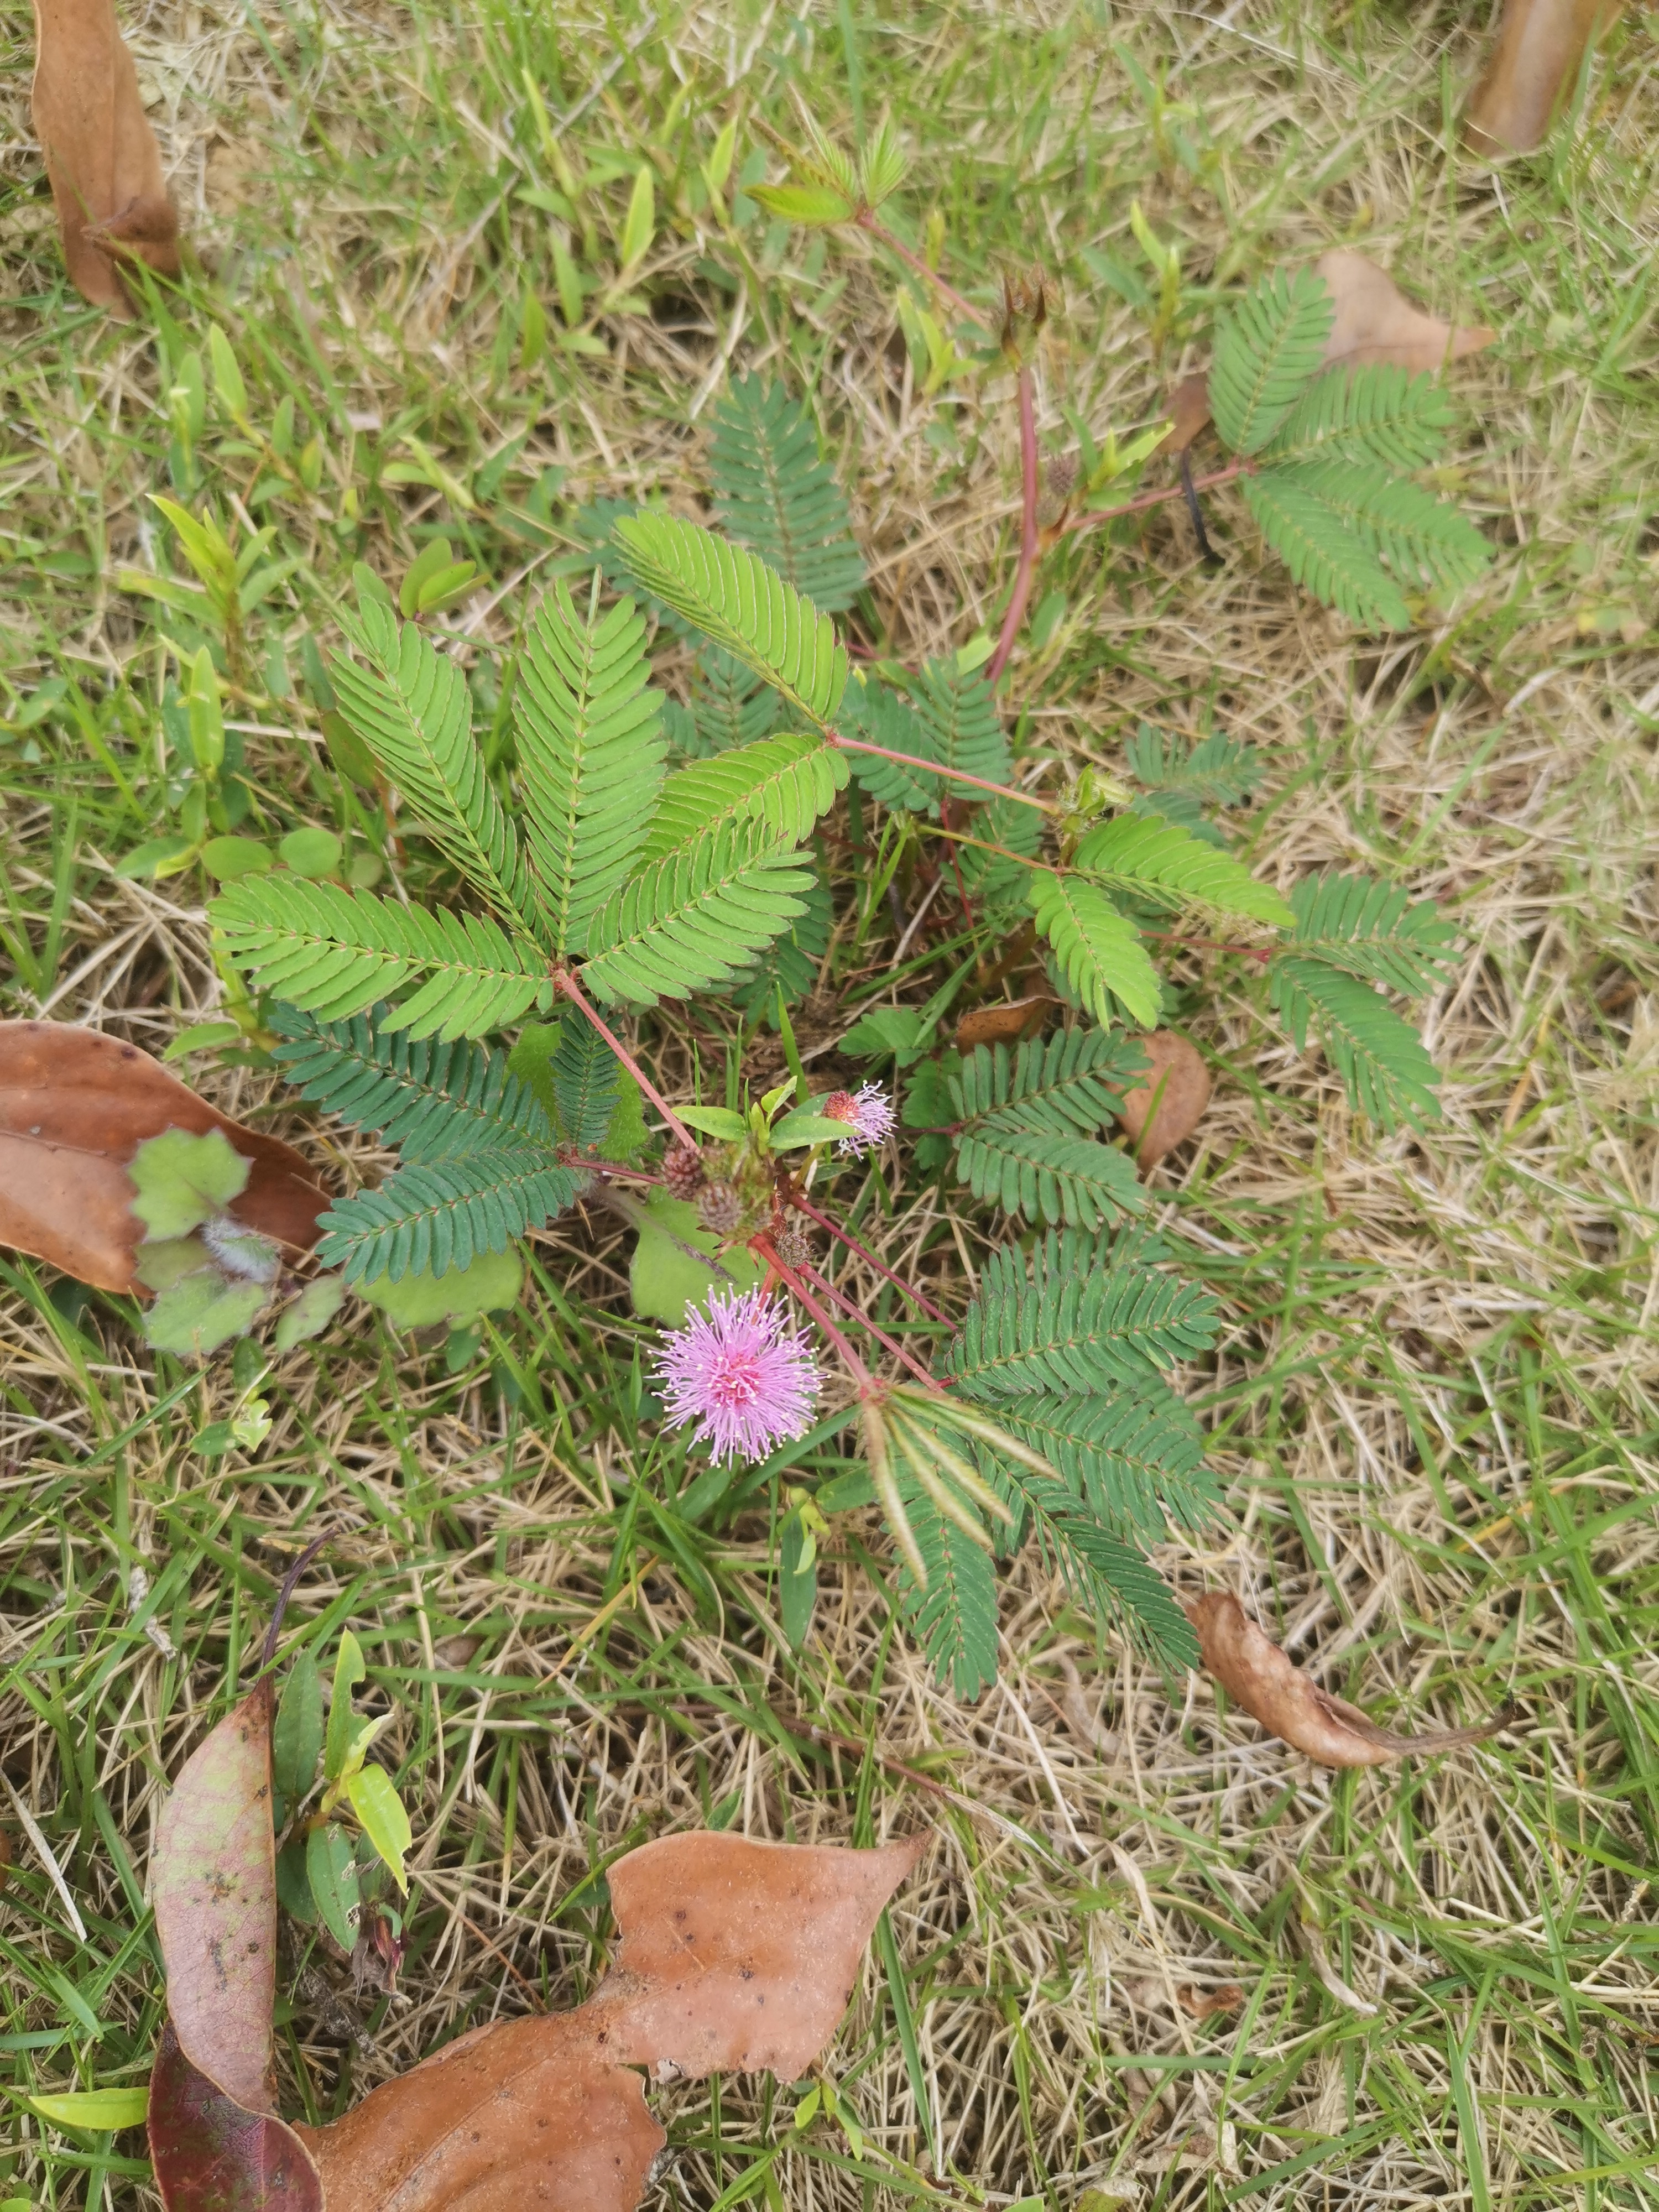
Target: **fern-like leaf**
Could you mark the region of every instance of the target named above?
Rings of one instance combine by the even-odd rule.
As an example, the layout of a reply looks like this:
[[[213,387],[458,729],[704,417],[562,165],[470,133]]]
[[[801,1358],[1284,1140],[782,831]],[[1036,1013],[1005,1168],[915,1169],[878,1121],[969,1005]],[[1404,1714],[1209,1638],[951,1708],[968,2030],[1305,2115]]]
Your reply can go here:
[[[845,735],[923,762],[932,757],[928,735],[913,704],[897,690],[877,681],[860,678],[849,683],[843,696],[838,725]],[[889,810],[937,816],[939,811],[939,780],[916,768],[871,753],[854,752],[849,757],[850,771],[863,789]]]
[[[1439,459],[1456,412],[1449,395],[1431,377],[1411,374],[1397,363],[1373,362],[1345,372],[1340,367],[1317,376],[1302,395],[1265,451],[1264,460],[1275,465],[1325,458],[1377,462],[1394,471],[1408,472],[1433,465]]]
[[[1182,1673],[1199,1664],[1198,1640],[1181,1605],[1150,1562],[1137,1550],[1111,1536],[1084,1504],[1066,1497],[1060,1499],[1027,1471],[1010,1466],[1009,1480],[1034,1507],[1033,1528],[1040,1550],[1062,1575],[1092,1617],[1115,1620],[1159,1666]]]
[[[750,820],[762,825],[778,845],[799,845],[848,780],[847,756],[819,737],[786,732],[690,765],[669,778],[640,853],[642,866],[723,827]]]
[[[809,720],[823,727],[832,720],[847,681],[847,659],[830,621],[753,553],[731,544],[696,525],[654,511],[620,518],[614,530],[633,576],[717,645],[751,668]]]
[[[1079,842],[1074,865],[1097,882],[1164,907],[1194,906],[1223,915],[1284,927],[1294,922],[1294,912],[1276,890],[1254,878],[1239,861],[1168,820],[1125,814],[1096,825]]]
[[[1212,1302],[1199,1287],[1134,1262],[1115,1261],[1080,1237],[1058,1242],[1052,1232],[1033,1257],[1029,1276],[1024,1255],[1011,1247],[993,1254],[948,1355],[946,1370],[967,1396],[996,1401],[1048,1390],[1101,1395],[1143,1383],[1158,1367],[1205,1348],[1213,1337],[1217,1317]]]
[[[1145,1200],[1132,1164],[1121,1150],[1092,1141],[1092,1133],[1110,1119],[1145,1056],[1104,1030],[1079,1028],[1020,1046],[1012,1056],[1005,1046],[975,1048],[947,1078],[956,1112],[957,1175],[978,1200],[1049,1223],[1094,1228],[1143,1208]]]
[[[410,1273],[441,1275],[486,1253],[503,1251],[513,1240],[547,1223],[573,1200],[584,1178],[538,1151],[518,1149],[483,1152],[398,1169],[377,1189],[337,1203],[322,1217],[318,1256],[325,1266],[340,1266],[348,1281],[398,1280]]]
[[[1188,1408],[1174,1393],[1147,1382],[1110,1396],[1085,1397],[1040,1391],[996,1401],[996,1423],[1049,1462],[1085,1501],[1104,1527],[1127,1542],[1159,1542],[1167,1536],[1166,1516],[1187,1528],[1200,1528],[1218,1518],[1222,1504],[1219,1486],[1204,1462],[1203,1436]]]
[[[1001,1112],[1012,1126],[1063,1133],[1092,1133],[1115,1117],[1124,1091],[1133,1087],[1146,1064],[1140,1047],[1103,1030],[1081,1026],[1019,1044],[1012,1054],[1005,1044],[975,1047],[947,1076],[957,1118],[965,1125]]]
[[[1247,798],[1260,783],[1262,769],[1258,749],[1251,743],[1217,732],[1188,746],[1143,722],[1125,744],[1126,762],[1132,777],[1148,790],[1162,795],[1179,795],[1201,804],[1233,806]]]
[[[690,757],[706,757],[757,741],[777,728],[781,703],[769,684],[758,682],[750,668],[714,647],[706,645],[693,665],[689,710],[691,731],[679,738],[680,750]]]
[[[415,994],[381,1015],[380,1027],[447,1039],[478,1036],[516,1021],[550,989],[542,957],[486,918],[399,904],[372,894],[287,877],[246,877],[231,884],[209,910],[234,962],[258,974],[264,989],[325,1019],[343,1019],[415,986]]]
[[[1158,978],[1134,926],[1097,885],[1074,876],[1032,873],[1028,896],[1040,931],[1050,941],[1067,983],[1098,1021],[1108,1026],[1117,1018],[1114,1000],[1121,1001],[1136,1024],[1146,1028],[1155,1027],[1161,1002]]]
[[[1267,471],[1243,481],[1244,498],[1270,548],[1284,561],[1296,583],[1359,625],[1370,629],[1405,629],[1410,626],[1411,614],[1400,587],[1364,540],[1306,479],[1310,471],[1300,469]]]
[[[520,661],[514,699],[514,725],[526,799],[530,845],[558,953],[582,951],[592,916],[626,877],[639,851],[662,778],[664,747],[658,695],[648,686],[643,621],[629,599],[622,600],[594,624],[580,618],[562,580],[540,604]]]
[[[1283,472],[1274,470],[1267,481],[1280,483],[1287,476],[1340,520],[1375,555],[1385,559],[1397,575],[1418,582],[1452,588],[1476,580],[1491,562],[1491,550],[1475,526],[1456,507],[1439,501],[1422,487],[1375,464],[1322,460]]]
[[[565,1018],[549,1066],[560,1128],[568,1139],[586,1152],[601,1147],[611,1126],[620,1093],[621,1064],[599,1032],[584,1018],[574,1015]]]
[[[438,1044],[384,1030],[363,1018],[325,1024],[291,1006],[279,1006],[271,1020],[283,1041],[274,1050],[288,1079],[306,1097],[353,1127],[375,1133],[410,1165],[522,1144],[551,1151],[556,1133],[534,1097],[508,1073],[505,1058],[473,1044]]]
[[[787,928],[803,910],[799,896],[814,880],[796,853],[779,849],[763,825],[747,822],[723,828],[652,863],[625,884],[594,918],[588,933],[589,956],[583,978],[601,998],[648,1005],[661,998],[684,998],[734,974]]]
[[[1256,453],[1267,446],[1321,367],[1323,349],[1334,320],[1334,301],[1326,281],[1308,269],[1289,279],[1275,271],[1243,296],[1218,324],[1208,389],[1217,433],[1230,449],[1243,456]]]
[[[1083,1137],[1030,1130],[994,1115],[960,1135],[957,1156],[957,1181],[969,1186],[975,1199],[1034,1221],[1093,1228],[1115,1222],[1121,1214],[1139,1210],[1145,1203],[1132,1162],[1122,1151]]]
[[[899,1486],[905,1510],[927,1572],[926,1588],[920,1586],[908,1565],[901,1564],[901,1605],[909,1626],[941,1682],[948,1682],[956,1697],[971,1701],[995,1679],[997,1652],[997,1586],[994,1565],[986,1551],[943,1516],[925,1492],[909,1478],[900,1477]]]
[[[734,979],[732,988],[734,1002],[749,1020],[767,1019],[775,1024],[778,990],[781,988],[786,1006],[792,1006],[812,991],[829,946],[834,919],[833,899],[828,884],[816,875],[800,894],[803,909],[787,932],[768,947],[758,969],[746,969]]]
[[[1334,872],[1302,879],[1293,889],[1290,899],[1296,915],[1294,950],[1412,997],[1424,996],[1438,987],[1450,967],[1456,932],[1430,901],[1411,902],[1405,892],[1378,879]]]
[[[759,554],[797,591],[826,613],[849,607],[864,581],[863,561],[852,538],[847,502],[832,470],[819,456],[816,430],[809,410],[794,403],[782,387],[750,375],[735,381],[715,410],[710,461],[714,510],[732,538]]]
[[[1435,1091],[1439,1074],[1419,1033],[1369,984],[1320,960],[1285,954],[1274,960],[1270,972],[1272,1000],[1298,1050],[1304,1048],[1310,1024],[1316,1026],[1328,1054],[1341,1079],[1353,1107],[1391,1133],[1401,1120],[1419,1127],[1441,1112]]]
[[[391,609],[368,599],[356,617],[341,614],[342,625],[366,665],[334,655],[331,675],[341,713],[417,814],[443,853],[517,933],[528,933],[537,917],[535,895],[515,835],[472,736],[470,695],[464,675],[454,662],[439,654],[413,623],[400,624]]]

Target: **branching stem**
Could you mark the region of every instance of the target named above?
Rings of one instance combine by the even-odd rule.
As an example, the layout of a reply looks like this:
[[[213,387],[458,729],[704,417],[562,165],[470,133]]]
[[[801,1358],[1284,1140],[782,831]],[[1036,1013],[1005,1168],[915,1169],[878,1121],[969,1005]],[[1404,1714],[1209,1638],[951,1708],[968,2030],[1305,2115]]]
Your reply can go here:
[[[930,1316],[949,1328],[949,1318],[924,1295],[890,1268],[853,1236],[810,1201],[802,1192],[792,1189],[790,1202],[811,1218],[860,1259],[873,1268]]]
[[[796,1273],[781,1261],[769,1236],[763,1232],[750,1240],[750,1247],[794,1296],[838,1352],[863,1396],[876,1386],[874,1377],[850,1341],[803,1284]]]
[[[814,1284],[845,1313],[861,1324],[890,1352],[896,1357],[933,1392],[943,1395],[945,1387],[896,1340],[892,1338],[863,1314],[854,1302],[811,1265],[805,1265],[798,1272]]]

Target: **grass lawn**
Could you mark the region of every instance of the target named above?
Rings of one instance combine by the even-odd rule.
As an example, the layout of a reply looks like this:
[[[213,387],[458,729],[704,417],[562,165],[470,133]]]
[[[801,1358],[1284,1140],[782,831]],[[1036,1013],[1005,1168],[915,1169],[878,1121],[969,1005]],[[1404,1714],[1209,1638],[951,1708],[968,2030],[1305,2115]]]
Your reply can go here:
[[[315,1535],[289,1627],[353,1626],[415,1824],[410,1948],[397,1992],[358,1990],[322,1948],[289,1946],[278,1987],[284,2111],[322,2119],[463,2030],[531,2005],[574,2002],[601,1968],[610,1931],[595,1875],[622,1850],[676,1826],[865,1843],[927,1827],[826,2067],[857,2130],[794,2124],[787,2084],[721,2080],[657,2095],[672,2153],[647,2203],[667,2208],[1583,2207],[1659,2205],[1659,17],[1632,9],[1545,149],[1499,173],[1456,151],[1489,10],[1446,0],[565,0],[526,9],[160,1],[122,12],[200,268],[170,323],[113,325],[64,289],[50,204],[27,129],[27,0],[0,0],[0,1015],[88,1022],[156,1053],[224,1001],[197,868],[158,879],[118,865],[172,826],[159,705],[167,604],[122,584],[184,574],[148,494],[276,527],[234,720],[265,830],[383,837],[334,770],[300,641],[365,560],[392,577],[446,534],[487,582],[450,622],[473,642],[475,698],[487,717],[503,651],[546,580],[590,566],[574,518],[595,498],[685,508],[714,403],[732,371],[758,368],[811,398],[850,495],[887,649],[907,660],[994,629],[1014,571],[1020,471],[1012,379],[933,375],[896,312],[898,265],[865,243],[772,222],[740,189],[783,172],[762,126],[794,137],[804,99],[835,137],[855,141],[890,112],[913,160],[894,225],[988,298],[1001,272],[1041,265],[1060,294],[1043,342],[1038,424],[1047,450],[1158,417],[1167,386],[1205,359],[1218,297],[1334,245],[1358,247],[1436,313],[1499,334],[1450,378],[1466,408],[1443,487],[1498,553],[1485,580],[1430,628],[1369,640],[1292,588],[1230,488],[1207,516],[1219,563],[1206,564],[1179,506],[1070,541],[1047,560],[1002,695],[1011,731],[1075,764],[1115,763],[1139,721],[1249,737],[1267,772],[1245,846],[1271,878],[1342,862],[1444,905],[1462,932],[1455,980],[1425,1009],[1446,1112],[1421,1138],[1365,1124],[1317,1053],[1262,1048],[1247,972],[1197,988],[1174,1017],[1211,1056],[1216,1098],[1196,1141],[1156,1172],[1156,1215],[1224,1302],[1220,1349],[1185,1375],[1233,1517],[1206,1553],[1170,1546],[1158,1563],[1177,1588],[1233,1588],[1327,1688],[1405,1728],[1462,1724],[1506,1701],[1524,1723],[1499,1741],[1334,1775],[1274,1742],[1198,1677],[1168,1683],[1070,1607],[1029,1559],[1006,1577],[1001,1680],[975,1706],[957,1703],[903,1636],[872,1516],[840,1522],[822,1565],[814,1627],[796,1659],[775,1631],[778,1484],[729,1526],[689,1519],[664,1488],[670,1451],[641,1401],[653,1332],[623,1297],[628,1237],[573,1216],[549,1232],[518,1308],[477,1332],[400,1335],[361,1303],[262,1384],[271,1432],[254,1450],[204,1456],[194,1441],[244,1395],[228,1356],[204,1369],[143,1348],[124,1302],[0,1254],[0,1773],[34,1809],[82,1931],[0,1792],[13,1861],[0,1893],[0,2209],[151,2202],[142,2137],[54,2126],[17,2100],[48,2089],[142,2084],[162,2014],[144,1874],[157,1810],[185,1751],[252,1665],[285,1565]],[[257,1067],[186,1057],[182,1073],[218,1103],[299,1143],[337,1188],[385,1167]],[[185,360],[216,320],[236,348],[256,422],[289,422],[289,471],[270,495],[210,399],[203,415]],[[948,1189],[896,1212],[873,1170],[860,1210],[890,1255],[983,1241],[952,1226]],[[878,975],[893,955],[884,910],[866,915],[842,963]],[[652,177],[652,242],[617,266],[635,179]],[[1181,263],[1167,313],[1131,209]],[[777,1066],[770,1035],[708,1030],[751,1070]],[[731,175],[717,196],[702,167],[736,121]]]

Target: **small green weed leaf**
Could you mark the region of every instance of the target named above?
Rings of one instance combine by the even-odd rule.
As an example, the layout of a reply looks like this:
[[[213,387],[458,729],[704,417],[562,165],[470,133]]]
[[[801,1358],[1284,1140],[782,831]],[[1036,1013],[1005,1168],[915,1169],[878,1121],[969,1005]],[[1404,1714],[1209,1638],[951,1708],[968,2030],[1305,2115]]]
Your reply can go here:
[[[747,1125],[741,1115],[726,1109],[689,1106],[677,1109],[680,1119],[695,1129],[727,1142],[741,1142],[746,1133]]]
[[[313,1655],[302,1650],[293,1662],[277,1709],[272,1735],[273,1783],[289,1812],[304,1802],[313,1785],[324,1740],[320,1675]]]
[[[187,1275],[158,1296],[144,1316],[144,1340],[151,1347],[181,1356],[204,1356],[233,1337],[246,1334],[257,1320],[267,1300],[266,1285],[257,1282],[230,1283],[216,1268],[209,1267]]]
[[[201,849],[199,856],[204,866],[217,881],[228,882],[247,874],[268,872],[274,865],[274,857],[269,848],[251,838],[228,835],[209,839]]]
[[[243,1035],[234,1022],[224,1021],[191,1024],[179,1033],[160,1055],[164,1063],[185,1057],[194,1052],[214,1049],[236,1043]]]
[[[299,1343],[313,1339],[323,1332],[338,1310],[344,1297],[344,1283],[338,1274],[326,1273],[313,1279],[279,1318],[271,1339],[276,1353],[285,1353]]]
[[[198,841],[180,833],[172,833],[146,842],[125,856],[113,870],[116,878],[125,880],[158,879],[180,872],[191,863],[199,850]]]
[[[118,2130],[143,2124],[148,2114],[149,2094],[148,2085],[30,2096],[23,2100],[33,2112],[56,2124],[88,2130]]]
[[[236,420],[245,420],[248,410],[248,397],[243,376],[233,349],[223,331],[214,324],[209,330],[209,351],[216,393],[228,412]]]
[[[314,1926],[319,1917],[317,1905],[311,1888],[307,1865],[308,1837],[295,1834],[277,1855],[276,1864],[276,1885],[277,1899],[282,1909],[304,1925]]]
[[[234,1149],[222,1130],[215,1129],[198,1137],[181,1128],[171,1128],[138,1146],[128,1171],[136,1192],[131,1209],[146,1224],[149,1241],[185,1237],[213,1216],[221,1212],[246,1188],[251,1164]]]
[[[784,1115],[772,1128],[769,1140],[773,1151],[782,1151],[860,1135],[853,1126],[836,1121],[809,1109],[800,1109]]]
[[[621,267],[624,273],[633,269],[649,250],[654,233],[655,223],[653,175],[649,164],[641,164],[636,173],[620,242]]]
[[[145,1286],[158,1292],[168,1291],[189,1275],[211,1267],[211,1255],[199,1237],[192,1237],[142,1243],[135,1255],[134,1273]]]
[[[307,827],[290,832],[279,842],[278,854],[287,867],[305,878],[314,879],[332,876],[338,872],[343,853],[342,841],[335,833],[320,828]]]
[[[718,1238],[699,1227],[695,1207],[655,1191],[645,1207],[648,1220],[642,1224],[630,1267],[630,1293],[635,1314],[675,1328],[683,1325],[690,1310],[704,1309],[711,1291],[746,1291],[759,1285],[764,1271],[750,1253],[738,1246],[720,1253]],[[699,1252],[718,1260],[723,1276],[694,1255]]]
[[[857,210],[853,198],[833,185],[769,185],[757,184],[748,186],[748,195],[768,212],[785,221],[810,228],[823,228],[849,222]]]
[[[364,1679],[366,1671],[359,1643],[349,1630],[343,1631],[336,1661],[325,1743],[325,1776],[329,1784],[337,1782],[342,1776],[356,1731],[356,1717],[352,1710],[351,1699],[354,1690]]]
[[[332,1938],[348,1953],[355,1948],[357,1918],[361,1904],[360,1878],[352,1843],[345,1831],[332,1822],[310,1831],[306,1842],[306,1872],[315,1907]]]
[[[357,1286],[361,1295],[384,1312],[395,1328],[410,1329],[471,1318],[482,1313],[511,1308],[518,1298],[525,1277],[521,1249],[511,1244],[504,1252],[481,1254],[464,1267],[452,1267],[440,1277],[428,1272],[412,1272],[394,1281],[385,1276]]]
[[[369,1840],[405,1895],[409,1888],[404,1860],[413,1838],[408,1814],[386,1771],[377,1765],[368,1765],[350,1775],[348,1785],[349,1800]]]
[[[799,1652],[805,1643],[817,1600],[816,1546],[809,1553],[810,1539],[799,1511],[790,1514],[783,1523],[780,1545],[779,1604],[781,1626],[791,1649]]]

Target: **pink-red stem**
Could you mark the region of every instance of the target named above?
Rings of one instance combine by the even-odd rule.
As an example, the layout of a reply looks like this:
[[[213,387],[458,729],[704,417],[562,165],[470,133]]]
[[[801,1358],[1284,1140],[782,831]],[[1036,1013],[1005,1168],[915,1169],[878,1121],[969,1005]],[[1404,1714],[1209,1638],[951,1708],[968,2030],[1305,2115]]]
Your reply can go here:
[[[864,1315],[858,1306],[826,1278],[809,1265],[799,1270],[846,1313],[865,1328],[887,1351],[904,1364],[929,1389],[941,1394],[945,1387],[899,1343]]]
[[[876,756],[948,781],[967,785],[995,796],[1004,797],[1046,812],[1058,812],[1055,803],[1011,787],[1006,787],[929,760],[894,750],[865,740],[850,738],[838,732],[830,731],[830,740],[842,750]]]
[[[1011,656],[1033,589],[1040,547],[1037,514],[1039,481],[1039,463],[1035,416],[1034,380],[1030,368],[1022,367],[1018,379],[1023,495],[1021,548],[1013,589],[1003,621],[997,647],[987,671],[987,682],[994,686]]]
[[[949,1327],[949,1318],[918,1290],[890,1268],[848,1232],[798,1192],[793,1194],[792,1202],[864,1261],[876,1269],[880,1274],[933,1318]]]
[[[866,1388],[873,1387],[874,1377],[847,1337],[814,1298],[797,1274],[780,1260],[769,1237],[763,1235],[751,1239],[750,1247],[794,1296],[839,1352],[862,1395]]]
[[[1186,497],[1186,486],[1181,483],[1141,495],[1115,507],[1077,513],[1066,521],[1060,534],[1067,535]],[[1235,462],[1205,477],[1192,480],[1194,493],[1218,486],[1255,471],[1255,463],[1248,459]]]
[[[865,208],[854,218],[857,225],[900,258],[927,283],[963,317],[988,332],[994,327],[989,317],[959,293],[941,276],[878,219],[872,210]]]
[[[584,994],[568,970],[556,970],[554,980],[558,991],[577,1006],[638,1083],[643,1093],[656,1108],[682,1146],[696,1150],[695,1139],[652,1083],[627,1048],[617,1037]]]

